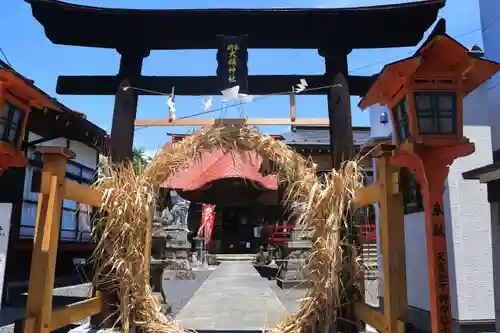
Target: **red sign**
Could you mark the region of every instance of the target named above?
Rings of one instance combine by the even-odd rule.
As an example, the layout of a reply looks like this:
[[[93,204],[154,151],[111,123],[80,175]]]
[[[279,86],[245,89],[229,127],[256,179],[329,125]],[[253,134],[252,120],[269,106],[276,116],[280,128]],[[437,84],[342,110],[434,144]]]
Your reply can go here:
[[[203,230],[203,235],[205,239],[205,244],[209,244],[210,242],[212,231],[214,226],[215,210],[215,205],[208,205],[204,204],[202,210],[202,226],[199,231]]]

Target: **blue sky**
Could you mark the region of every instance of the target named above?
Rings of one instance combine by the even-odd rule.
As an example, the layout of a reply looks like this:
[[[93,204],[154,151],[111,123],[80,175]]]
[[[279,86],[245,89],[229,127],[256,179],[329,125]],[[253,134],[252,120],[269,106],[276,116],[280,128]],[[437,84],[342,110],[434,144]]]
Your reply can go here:
[[[110,132],[114,96],[64,96],[54,93],[58,75],[113,75],[117,73],[119,62],[119,55],[113,50],[54,45],[45,37],[42,26],[32,17],[30,6],[22,0],[3,0],[0,16],[0,29],[5,32],[0,39],[0,46],[15,69],[31,79],[35,80],[35,84],[69,107],[87,114],[88,119]],[[351,7],[406,2],[412,2],[407,0],[215,0],[81,0],[73,0],[68,2],[93,6],[135,8],[252,8],[291,7]],[[249,50],[249,74],[324,74],[324,61],[315,50]],[[197,51],[154,51],[144,60],[143,75],[215,75],[216,66],[215,50]],[[448,33],[466,46],[482,45],[479,11],[479,0],[447,0],[446,6],[439,14],[447,19]],[[413,48],[355,50],[349,56],[349,72],[356,75],[371,75],[379,72],[383,65],[407,56],[414,52]],[[250,117],[288,117],[288,97],[276,96],[245,105],[244,112]],[[135,131],[135,145],[153,152],[168,140],[166,132],[187,132],[188,128],[151,127]],[[140,96],[137,119],[162,119],[168,116],[167,99],[161,96]],[[297,117],[327,117],[326,96],[298,96],[297,101]],[[176,97],[177,117],[184,116],[203,111],[202,97],[180,97]],[[353,125],[369,125],[368,114],[356,108],[358,98],[353,98]],[[289,131],[289,127],[262,127],[263,131],[275,134]],[[235,107],[226,111],[226,117],[239,117],[239,111]],[[220,104],[215,98],[214,107]]]

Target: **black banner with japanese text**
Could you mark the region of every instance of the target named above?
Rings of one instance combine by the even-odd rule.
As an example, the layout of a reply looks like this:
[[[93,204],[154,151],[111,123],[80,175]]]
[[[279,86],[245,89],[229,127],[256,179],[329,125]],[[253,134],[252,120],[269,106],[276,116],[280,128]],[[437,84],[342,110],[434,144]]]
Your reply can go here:
[[[241,87],[238,92],[248,94],[248,58],[247,35],[235,36],[219,36],[217,38],[219,46],[217,54],[218,67],[217,68],[217,74],[220,91],[237,86]]]

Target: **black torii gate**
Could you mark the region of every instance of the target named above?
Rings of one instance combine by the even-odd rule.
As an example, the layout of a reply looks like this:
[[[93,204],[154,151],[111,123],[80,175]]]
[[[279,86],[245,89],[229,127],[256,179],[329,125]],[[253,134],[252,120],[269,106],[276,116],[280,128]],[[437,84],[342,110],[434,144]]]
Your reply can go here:
[[[306,78],[310,88],[340,84],[340,88],[322,89],[306,91],[302,94],[327,94],[332,161],[334,167],[338,167],[343,158],[350,158],[352,146],[352,132],[350,102],[350,95],[364,95],[374,81],[375,77],[348,76],[347,56],[353,49],[415,46],[437,18],[438,11],[445,5],[445,0],[430,0],[402,4],[355,8],[330,9],[231,9],[187,10],[143,10],[102,8],[76,5],[53,0],[25,0],[31,4],[33,15],[44,27],[46,36],[55,44],[116,49],[121,55],[119,71],[116,76],[60,76],[57,85],[57,94],[100,95],[116,95],[111,135],[112,160],[116,162],[131,159],[138,96],[147,92],[121,88],[129,85],[146,90],[168,92],[175,85],[176,95],[219,95],[217,77],[162,77],[141,75],[143,59],[149,55],[151,50],[199,49],[217,49],[217,35],[248,35],[248,48],[299,49],[316,49],[325,60],[325,75],[262,75],[249,77],[249,95],[260,95],[288,90],[302,78]],[[339,329],[344,332],[357,332],[357,326],[349,325]],[[354,319],[349,309],[344,309],[344,316]]]
[[[141,75],[143,59],[149,55],[151,50],[197,49],[217,49],[216,35],[248,35],[249,48],[271,48],[316,49],[325,60],[325,75],[262,75],[249,77],[249,94],[258,95],[287,91],[302,78],[306,77],[310,87],[327,86],[340,83],[342,88],[307,90],[303,94],[328,94],[328,103],[332,152],[334,165],[338,166],[343,157],[350,157],[352,142],[351,117],[349,95],[363,95],[374,81],[374,77],[348,76],[347,55],[355,48],[380,48],[414,46],[422,39],[424,33],[436,19],[438,10],[444,6],[446,0],[430,0],[411,3],[357,8],[329,9],[222,9],[194,10],[147,10],[102,8],[76,5],[52,0],[26,0],[32,7],[33,16],[43,25],[47,37],[55,44],[116,49],[121,55],[119,71],[116,76],[60,76],[57,85],[57,94],[100,95],[116,95],[111,135],[112,158],[115,162],[131,158],[138,96],[147,92],[130,89],[123,91],[119,86],[128,85],[154,91],[169,91],[174,85],[177,95],[218,95],[216,77],[165,77]]]

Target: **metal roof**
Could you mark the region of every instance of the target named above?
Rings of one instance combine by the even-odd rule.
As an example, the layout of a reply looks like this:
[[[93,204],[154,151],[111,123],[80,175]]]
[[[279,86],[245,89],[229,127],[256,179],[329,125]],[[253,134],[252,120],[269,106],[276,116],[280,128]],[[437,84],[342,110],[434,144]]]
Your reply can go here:
[[[285,139],[285,144],[292,146],[330,146],[330,135],[328,126],[305,126],[303,127],[297,126],[290,132],[282,134]],[[355,146],[361,146],[367,143],[371,137],[370,127],[353,127],[353,137]]]
[[[463,178],[466,179],[472,179],[479,180],[483,175],[500,170],[500,162],[498,162],[487,165],[474,169],[462,173]]]

